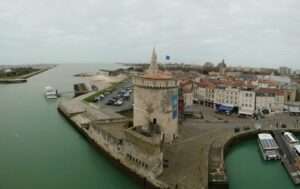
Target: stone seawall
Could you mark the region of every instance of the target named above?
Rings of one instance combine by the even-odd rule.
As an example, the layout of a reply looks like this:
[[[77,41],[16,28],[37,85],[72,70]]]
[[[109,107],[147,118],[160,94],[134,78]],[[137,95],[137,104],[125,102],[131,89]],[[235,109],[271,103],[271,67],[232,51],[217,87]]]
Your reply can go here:
[[[62,116],[67,119],[70,124],[78,131],[92,144],[109,159],[118,167],[126,171],[129,175],[134,177],[136,181],[141,184],[143,188],[152,189],[156,189],[160,188],[162,189],[166,189],[169,187],[164,183],[163,183],[156,179],[143,176],[142,174],[138,172],[133,168],[126,164],[126,162],[118,155],[113,152],[109,151],[111,150],[104,145],[106,144],[99,144],[88,131],[87,132],[88,127],[84,126],[81,126],[78,122],[71,118],[75,115],[69,112],[68,113],[68,108],[64,107],[60,104],[59,103],[58,110]],[[79,102],[77,103],[81,103],[83,102]]]
[[[271,131],[255,130],[251,130],[247,131],[242,131],[239,133],[234,134],[221,139],[216,139],[210,146],[208,164],[208,188],[211,189],[228,189],[229,187],[228,178],[226,173],[225,164],[225,158],[227,154],[232,146],[237,144],[243,140],[245,140],[256,137],[259,132],[269,132]]]

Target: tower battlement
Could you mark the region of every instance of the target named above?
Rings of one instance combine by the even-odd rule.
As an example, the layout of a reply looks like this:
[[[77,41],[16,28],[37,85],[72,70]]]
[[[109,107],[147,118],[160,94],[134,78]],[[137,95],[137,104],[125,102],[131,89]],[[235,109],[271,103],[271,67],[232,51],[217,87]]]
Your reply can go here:
[[[137,86],[147,88],[174,88],[178,87],[176,81],[172,79],[163,80],[161,79],[150,79],[142,77],[134,77],[133,80],[132,79],[134,85]]]

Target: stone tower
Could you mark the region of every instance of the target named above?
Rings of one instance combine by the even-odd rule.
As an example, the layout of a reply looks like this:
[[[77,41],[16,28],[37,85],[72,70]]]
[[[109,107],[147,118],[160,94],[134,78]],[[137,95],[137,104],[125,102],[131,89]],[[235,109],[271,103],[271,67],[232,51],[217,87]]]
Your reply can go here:
[[[157,61],[157,55],[154,48],[153,50],[150,65],[143,75],[137,76],[133,78],[134,90],[134,126],[142,126],[144,130],[151,131],[151,126],[156,125],[158,126],[163,139],[165,143],[170,143],[177,137],[178,133],[178,88],[177,83],[170,73],[166,72],[160,70]]]

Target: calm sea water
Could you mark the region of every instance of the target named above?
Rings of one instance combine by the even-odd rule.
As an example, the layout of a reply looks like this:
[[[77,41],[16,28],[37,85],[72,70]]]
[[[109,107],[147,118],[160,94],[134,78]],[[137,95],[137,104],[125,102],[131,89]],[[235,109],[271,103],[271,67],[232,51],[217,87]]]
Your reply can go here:
[[[56,88],[60,91],[72,91],[72,84],[80,81],[80,79],[73,77],[73,74],[81,72],[95,71],[100,68],[112,68],[118,65],[61,65],[53,69],[29,79],[29,82],[24,84],[4,85],[0,85],[0,189],[65,189],[69,188],[76,189],[116,189],[125,188],[136,189],[141,187],[122,171],[112,165],[110,161],[105,158],[98,152],[76,131],[59,115],[56,109],[57,105],[57,101],[51,101],[44,99],[43,92],[45,86],[50,85]]]
[[[264,161],[261,157],[261,155],[257,145],[257,141],[253,139],[245,141],[233,147],[226,158],[226,167],[229,178],[230,185],[230,189],[289,189],[300,188],[300,186],[295,186],[290,179],[285,169],[281,164],[280,161]]]

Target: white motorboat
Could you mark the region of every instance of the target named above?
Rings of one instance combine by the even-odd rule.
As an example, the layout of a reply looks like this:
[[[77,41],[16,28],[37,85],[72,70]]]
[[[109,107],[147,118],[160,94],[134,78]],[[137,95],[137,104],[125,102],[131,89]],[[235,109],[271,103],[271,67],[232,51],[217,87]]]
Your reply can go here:
[[[58,96],[57,90],[50,86],[46,86],[45,89],[45,97],[49,99],[56,99]]]

